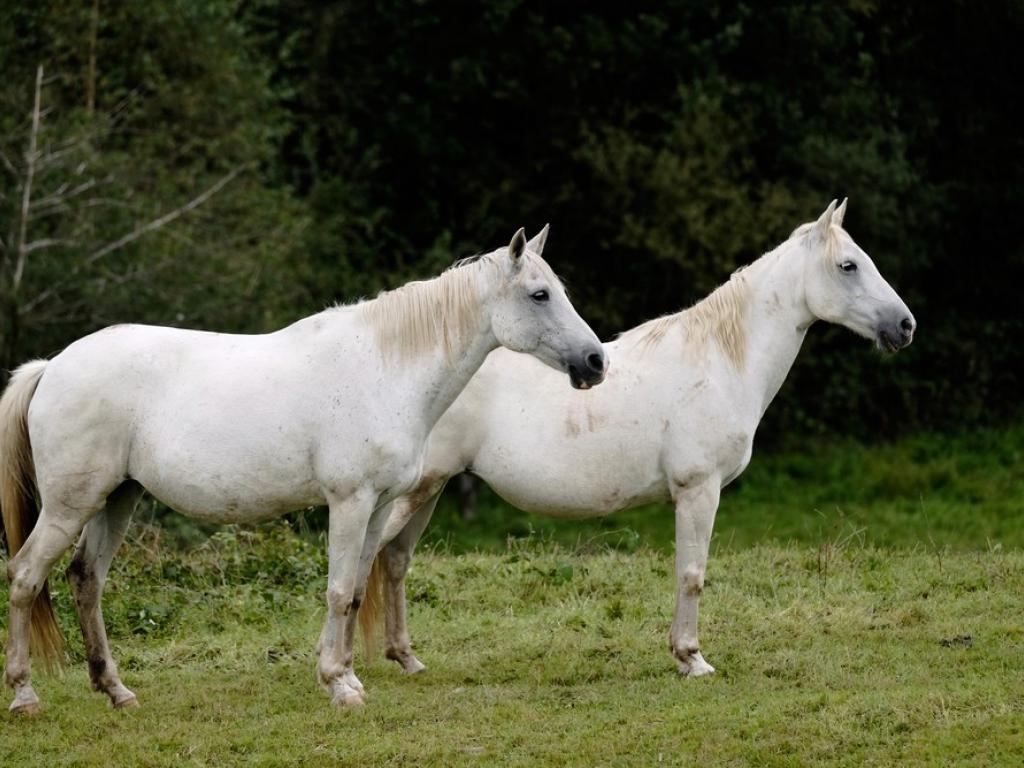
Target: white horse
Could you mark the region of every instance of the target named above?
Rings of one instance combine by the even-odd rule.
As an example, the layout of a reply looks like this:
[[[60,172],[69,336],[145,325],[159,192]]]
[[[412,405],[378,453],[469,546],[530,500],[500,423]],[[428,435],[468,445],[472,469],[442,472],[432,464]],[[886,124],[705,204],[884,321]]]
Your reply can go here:
[[[385,605],[386,654],[411,674],[424,668],[412,651],[405,621],[404,580],[413,550],[448,479],[464,470],[478,475],[514,507],[555,517],[587,518],[644,504],[671,500],[675,504],[677,604],[668,642],[681,674],[697,677],[714,671],[699,652],[698,611],[713,524],[722,488],[738,476],[750,460],[755,430],[795,360],[808,328],[818,319],[841,324],[891,352],[910,344],[916,326],[912,314],[862,250],[841,227],[846,201],[837,209],[834,201],[816,222],[799,227],[786,242],[744,269],[693,308],[642,324],[604,346],[617,363],[603,387],[570,400],[549,372],[526,357],[499,350],[492,354],[430,435],[422,479],[415,490],[395,501],[368,589],[368,605]],[[365,633],[373,633],[373,617],[366,610],[360,618]]]
[[[68,572],[84,637],[92,684],[118,707],[136,705],[136,696],[122,684],[109,650],[99,602],[109,567],[143,488],[184,515],[215,522],[250,522],[319,503],[329,505],[329,565],[326,622],[320,637],[318,676],[336,704],[361,704],[364,692],[351,664],[354,621],[388,508],[387,503],[416,484],[429,431],[498,344],[533,355],[584,389],[603,380],[607,360],[597,337],[572,307],[561,284],[540,256],[547,227],[528,244],[521,229],[507,247],[457,265],[431,281],[415,282],[360,304],[332,308],[271,334],[246,336],[140,326],[115,326],[79,340],[52,360],[28,363],[16,370],[0,403],[0,498],[9,549],[10,627],[5,678],[16,694],[10,710],[33,714],[40,704],[29,680],[29,647],[52,660],[61,654],[61,638],[45,590],[45,580],[56,560],[82,534]]]

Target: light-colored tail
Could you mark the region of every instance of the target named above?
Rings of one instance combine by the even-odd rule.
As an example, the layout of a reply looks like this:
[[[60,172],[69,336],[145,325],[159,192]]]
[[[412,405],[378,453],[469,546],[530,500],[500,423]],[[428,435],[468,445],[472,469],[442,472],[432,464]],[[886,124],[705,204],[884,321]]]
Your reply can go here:
[[[374,559],[368,578],[364,598],[358,612],[358,621],[363,641],[364,650],[368,660],[372,660],[377,655],[378,647],[378,637],[386,598],[384,590],[384,575],[385,565],[382,559],[385,555],[381,551]]]
[[[46,360],[36,360],[20,366],[13,374],[0,400],[0,506],[9,557],[13,558],[23,545],[34,527],[38,516],[37,490],[34,465],[28,430],[27,417],[30,403],[47,364]],[[30,625],[30,652],[48,669],[62,666],[66,661],[64,640],[54,613],[47,584],[45,581],[32,606]]]

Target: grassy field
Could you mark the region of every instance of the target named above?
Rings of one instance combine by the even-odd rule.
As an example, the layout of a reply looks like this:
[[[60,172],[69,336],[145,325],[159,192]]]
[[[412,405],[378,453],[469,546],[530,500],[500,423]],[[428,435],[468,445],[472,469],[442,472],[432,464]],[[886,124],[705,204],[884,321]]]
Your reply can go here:
[[[315,683],[313,649],[321,622],[325,557],[315,532],[302,536],[282,522],[251,530],[227,529],[184,551],[161,529],[138,525],[111,577],[104,611],[125,681],[140,697],[142,709],[117,713],[89,688],[66,585],[58,578],[55,598],[76,662],[64,677],[37,676],[45,713],[34,719],[0,717],[0,765],[745,765],[1020,765],[1024,759],[1024,559],[1019,483],[1015,482],[1024,429],[947,441],[924,437],[876,450],[845,446],[755,460],[743,484],[725,496],[702,608],[702,642],[706,658],[720,670],[713,679],[679,680],[666,648],[674,596],[669,540],[672,516],[662,511],[578,526],[535,524],[535,535],[522,538],[522,519],[485,502],[480,513],[496,518],[488,525],[451,520],[448,534],[435,530],[410,575],[411,629],[426,674],[405,678],[390,661],[360,659],[359,672],[372,698],[360,711],[334,711]]]

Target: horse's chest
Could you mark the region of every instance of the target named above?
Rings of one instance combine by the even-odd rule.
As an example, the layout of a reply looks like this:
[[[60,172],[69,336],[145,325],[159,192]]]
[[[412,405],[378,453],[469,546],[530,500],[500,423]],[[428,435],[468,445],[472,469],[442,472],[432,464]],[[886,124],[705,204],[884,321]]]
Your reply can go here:
[[[425,441],[407,432],[382,430],[380,433],[356,441],[332,440],[321,446],[316,461],[316,473],[326,486],[339,492],[346,488],[368,485],[387,498],[393,498],[412,487],[418,481],[423,465]]]
[[[723,474],[722,486],[727,485],[741,475],[748,465],[752,456],[752,440],[748,438],[740,445],[736,446],[734,452],[736,456],[735,460],[730,462],[726,462],[726,470]],[[730,463],[733,465],[729,468]]]
[[[682,434],[678,434],[668,445],[666,466],[671,481],[689,483],[691,477],[712,475],[720,477],[723,487],[741,474],[749,463],[752,453],[753,432],[731,425],[721,424],[715,429],[710,429],[706,423],[703,427],[691,426]]]

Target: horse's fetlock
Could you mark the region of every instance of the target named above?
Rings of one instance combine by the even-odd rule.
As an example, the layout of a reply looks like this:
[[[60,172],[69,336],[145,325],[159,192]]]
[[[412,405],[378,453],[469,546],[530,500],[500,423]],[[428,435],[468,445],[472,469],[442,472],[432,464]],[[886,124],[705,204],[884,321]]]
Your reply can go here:
[[[322,686],[329,687],[336,681],[342,678],[351,667],[352,663],[352,655],[348,653],[348,658],[344,659],[327,661],[321,661],[318,665],[318,676]]]
[[[91,681],[95,690],[100,690],[104,688],[105,678],[108,668],[106,659],[102,656],[95,655],[90,655],[87,660],[89,671]]]
[[[669,649],[673,656],[682,661],[687,661],[693,656],[698,653],[700,649],[697,641],[688,639],[678,640],[670,637],[669,644]]]
[[[318,671],[319,682],[322,686],[329,687],[337,679],[341,677],[343,673],[343,669],[336,665],[332,665],[328,666],[319,666]]]
[[[28,664],[14,666],[9,663],[5,671],[4,679],[7,686],[13,689],[16,689],[23,685],[28,679]]]

